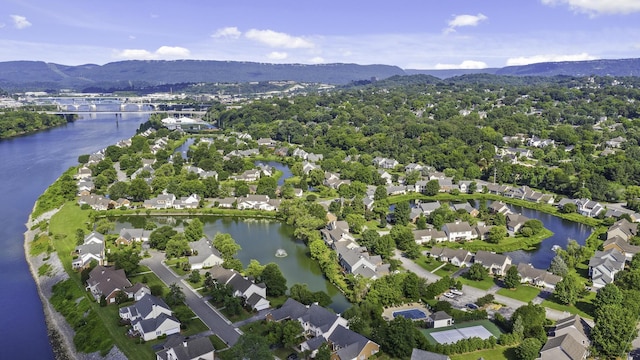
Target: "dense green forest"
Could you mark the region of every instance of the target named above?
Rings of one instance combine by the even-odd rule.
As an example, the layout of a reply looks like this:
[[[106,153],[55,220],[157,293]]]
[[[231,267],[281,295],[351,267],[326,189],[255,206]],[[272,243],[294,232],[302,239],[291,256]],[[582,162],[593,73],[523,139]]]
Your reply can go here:
[[[0,114],[0,138],[9,138],[15,136],[65,124],[68,122],[67,118],[55,115],[19,110],[21,111],[6,111]]]
[[[616,201],[623,198],[625,187],[640,183],[640,163],[632,160],[640,158],[639,85],[639,78],[587,77],[519,78],[489,75],[464,75],[444,81],[425,75],[395,77],[382,81],[347,87],[338,91],[287,98],[256,101],[237,109],[223,110],[212,108],[209,117],[217,120],[222,128],[248,132],[256,138],[267,137],[304,146],[307,151],[325,155],[321,165],[324,170],[338,171],[347,178],[371,184],[371,159],[376,156],[392,157],[404,164],[419,162],[454,174],[457,180],[480,178],[498,182],[529,186],[573,197],[586,197],[598,200]],[[529,148],[531,157],[507,161],[498,156],[502,149],[510,147]],[[553,146],[539,147],[526,146],[531,137],[554,140]],[[342,162],[346,155],[363,154],[358,165]],[[618,147],[607,150],[607,141],[621,136],[626,140]]]

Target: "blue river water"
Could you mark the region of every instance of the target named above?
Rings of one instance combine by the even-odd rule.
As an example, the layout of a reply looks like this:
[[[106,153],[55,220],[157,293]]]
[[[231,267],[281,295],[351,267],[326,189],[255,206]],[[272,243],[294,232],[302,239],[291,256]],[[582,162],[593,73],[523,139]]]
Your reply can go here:
[[[0,358],[9,359],[53,359],[54,355],[48,339],[42,306],[36,287],[25,260],[23,248],[25,225],[32,208],[38,196],[69,167],[77,165],[78,156],[94,152],[123,139],[131,137],[140,124],[147,120],[148,115],[131,113],[125,113],[116,121],[115,114],[99,114],[93,113],[66,125],[26,136],[0,141],[0,184],[3,199],[0,203],[0,285],[2,291],[0,297],[0,347],[3,349]]]

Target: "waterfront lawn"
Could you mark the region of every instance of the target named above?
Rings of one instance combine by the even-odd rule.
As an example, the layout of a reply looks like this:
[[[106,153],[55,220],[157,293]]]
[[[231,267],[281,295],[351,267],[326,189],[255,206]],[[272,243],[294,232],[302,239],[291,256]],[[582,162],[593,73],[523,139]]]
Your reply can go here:
[[[444,263],[435,259],[431,257],[426,256],[422,256],[415,260],[415,264],[416,263],[424,269],[430,272],[431,272],[440,266],[444,264]]]
[[[501,253],[519,250],[532,250],[536,249],[537,245],[547,238],[553,235],[553,232],[547,229],[543,229],[540,233],[530,237],[519,236],[506,237],[497,244],[492,244],[482,240],[477,240],[462,242],[448,242],[446,241],[439,244],[440,246],[459,249],[462,248],[471,252],[476,252],[480,250]]]
[[[83,229],[86,233],[89,224],[91,223],[89,216],[91,212],[87,210],[82,210],[75,202],[71,201],[64,204],[60,210],[50,220],[49,230],[53,235],[53,244],[64,267],[67,273],[72,274],[76,272],[71,268],[72,258],[72,254],[75,250],[76,245],[75,234],[77,229]]]
[[[502,288],[497,291],[497,294],[518,300],[522,301],[527,303],[537,297],[541,290],[538,288],[525,284],[521,284],[514,289],[510,289]]]
[[[456,279],[463,283],[462,284],[480,289],[484,290],[488,290],[498,283],[496,278],[490,276],[484,277],[486,278],[480,281],[472,280],[471,280],[463,276],[460,276],[456,278]]]
[[[515,351],[515,347],[499,347],[492,349],[482,350],[461,354],[450,355],[451,360],[475,360],[479,359],[506,360],[516,360],[517,358]]]

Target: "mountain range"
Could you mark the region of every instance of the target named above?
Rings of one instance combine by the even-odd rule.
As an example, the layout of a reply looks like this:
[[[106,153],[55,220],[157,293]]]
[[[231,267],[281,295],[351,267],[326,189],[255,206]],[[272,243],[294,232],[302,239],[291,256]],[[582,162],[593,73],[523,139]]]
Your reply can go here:
[[[395,76],[422,74],[429,75],[442,79],[468,74],[486,74],[516,76],[640,76],[640,58],[628,59],[597,60],[569,62],[549,62],[518,66],[509,66],[500,68],[433,70],[403,69],[397,66],[383,65],[363,65],[342,63],[313,65],[293,64],[277,64],[229,61],[214,61],[210,60],[142,61],[133,60],[108,63],[103,65],[90,64],[73,66],[37,61],[18,61],[0,62],[0,88],[7,90],[38,90],[67,88],[80,91],[90,88],[137,88],[164,84],[187,83],[237,83],[291,80],[289,81],[342,85],[358,81],[377,79],[384,79]]]

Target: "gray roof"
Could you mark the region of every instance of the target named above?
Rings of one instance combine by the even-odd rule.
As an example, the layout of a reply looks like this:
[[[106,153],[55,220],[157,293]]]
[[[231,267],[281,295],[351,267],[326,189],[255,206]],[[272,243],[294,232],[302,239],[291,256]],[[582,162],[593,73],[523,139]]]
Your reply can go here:
[[[156,354],[161,360],[169,360],[167,353],[171,348],[177,357],[171,360],[188,360],[197,359],[204,355],[215,351],[215,350],[210,340],[206,337],[202,337],[191,339],[187,339],[177,333],[168,337],[166,342],[163,345],[164,349],[157,352]]]
[[[443,311],[439,311],[434,313],[429,316],[433,321],[446,320],[452,319],[452,317],[450,315]]]
[[[286,319],[296,319],[301,317],[303,313],[307,311],[307,307],[303,304],[289,297],[280,308],[274,310],[270,313],[273,320],[278,321]]]
[[[572,336],[566,334],[561,336],[555,337],[548,340],[540,351],[541,355],[541,359],[551,359],[549,355],[545,355],[546,352],[555,349],[560,350],[566,359],[577,360],[585,359],[584,358],[587,352],[587,348],[578,343]],[[561,359],[557,354],[552,355],[554,359]]]
[[[496,265],[503,266],[507,260],[508,256],[507,255],[497,254],[482,250],[480,250],[475,254],[474,261],[487,266]]]
[[[145,333],[155,332],[155,330],[159,328],[165,321],[173,321],[180,324],[179,320],[174,317],[166,314],[162,313],[154,318],[136,320],[136,322],[140,324],[140,328],[141,327]]]
[[[139,316],[144,318],[151,314],[156,306],[161,307],[167,309],[171,308],[160,298],[150,294],[145,294],[141,299],[137,301],[134,305],[130,306],[132,309],[131,313]]]
[[[414,348],[412,352],[410,360],[450,360],[449,356],[432,352],[427,351]]]
[[[214,255],[219,258],[223,258],[221,254],[216,248],[212,246],[211,241],[204,237],[199,240],[195,242],[190,243],[191,249],[195,252],[197,252],[197,255],[193,255],[188,258],[190,264],[200,263],[207,259],[209,256]]]
[[[113,267],[106,267],[98,264],[89,274],[89,278],[87,281],[88,285],[97,289],[101,295],[107,296],[117,290],[124,290],[124,289],[132,286],[131,282],[127,278],[123,269],[116,269]]]
[[[339,324],[331,334],[328,340],[339,347],[337,354],[340,359],[353,359],[357,357],[370,340],[362,335],[351,330]]]

